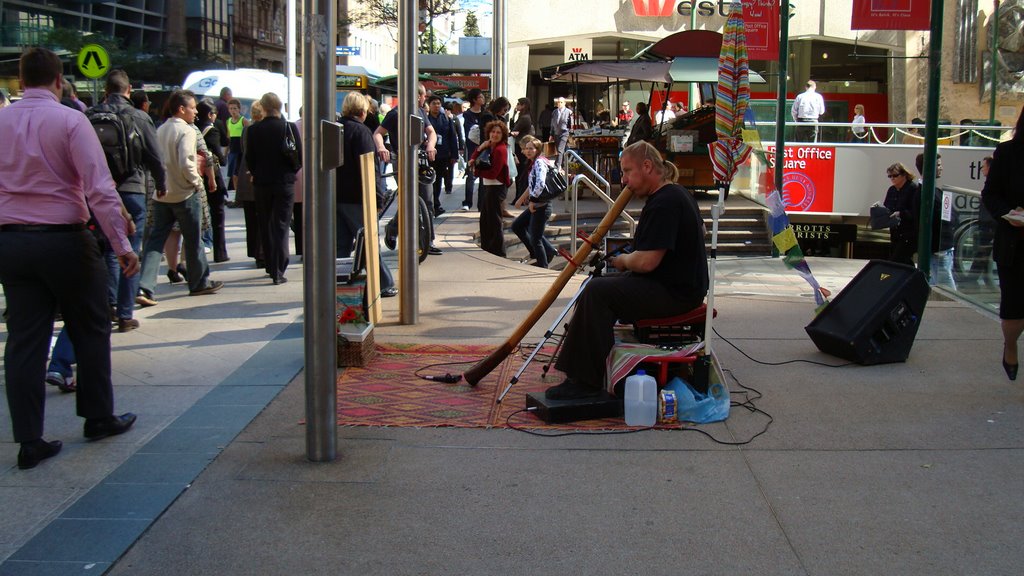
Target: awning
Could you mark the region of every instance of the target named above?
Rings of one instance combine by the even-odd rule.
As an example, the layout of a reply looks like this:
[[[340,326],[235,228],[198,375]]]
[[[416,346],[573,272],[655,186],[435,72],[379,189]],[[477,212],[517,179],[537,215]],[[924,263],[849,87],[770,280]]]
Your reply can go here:
[[[619,60],[597,60],[578,62],[569,62],[540,69],[542,79],[547,81],[607,84],[611,82],[630,81],[655,82],[664,84],[697,82],[702,83],[716,83],[718,79],[718,58],[704,58],[678,57],[671,61]],[[765,83],[764,79],[752,70],[750,76],[750,83]]]
[[[670,74],[674,82],[701,82],[717,83],[719,62],[717,58],[692,58],[678,57],[671,61]],[[765,83],[765,79],[753,71],[749,71],[749,83]]]
[[[570,62],[544,68],[540,70],[542,79],[549,81],[576,82],[581,83],[606,83],[620,81],[636,81],[666,83],[671,83],[672,79],[669,74],[670,65],[669,61],[607,60],[591,60],[593,61]]]

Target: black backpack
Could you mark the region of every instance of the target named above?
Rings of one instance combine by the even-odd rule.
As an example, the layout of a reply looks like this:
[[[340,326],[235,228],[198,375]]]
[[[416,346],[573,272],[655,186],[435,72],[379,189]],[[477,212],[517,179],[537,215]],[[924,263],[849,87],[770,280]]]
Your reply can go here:
[[[142,162],[142,141],[130,109],[116,109],[107,104],[101,104],[89,110],[86,114],[96,132],[115,183],[119,185],[136,172]]]

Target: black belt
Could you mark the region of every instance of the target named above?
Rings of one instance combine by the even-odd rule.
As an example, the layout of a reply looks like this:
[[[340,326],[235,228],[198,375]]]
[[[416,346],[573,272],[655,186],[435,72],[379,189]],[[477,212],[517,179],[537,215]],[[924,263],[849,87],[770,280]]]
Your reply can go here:
[[[0,225],[0,232],[73,232],[86,230],[86,223],[76,223],[74,224],[10,224]]]

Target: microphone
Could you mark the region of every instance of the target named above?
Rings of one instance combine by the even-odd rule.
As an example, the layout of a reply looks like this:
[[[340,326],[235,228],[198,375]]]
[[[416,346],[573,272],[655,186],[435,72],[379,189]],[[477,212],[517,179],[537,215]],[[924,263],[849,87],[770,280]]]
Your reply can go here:
[[[462,375],[454,375],[447,373],[443,375],[434,376],[428,375],[422,375],[421,378],[428,380],[454,384],[460,382],[462,378]]]

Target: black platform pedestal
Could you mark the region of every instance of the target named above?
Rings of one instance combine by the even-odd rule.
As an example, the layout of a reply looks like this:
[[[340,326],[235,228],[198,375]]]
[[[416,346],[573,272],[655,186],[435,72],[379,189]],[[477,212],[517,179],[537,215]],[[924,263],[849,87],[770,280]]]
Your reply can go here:
[[[526,397],[526,405],[527,409],[535,407],[534,414],[546,423],[561,423],[602,418],[619,417],[623,415],[623,401],[602,391],[600,396],[590,398],[569,400],[552,400],[545,397],[543,392],[529,393]]]

